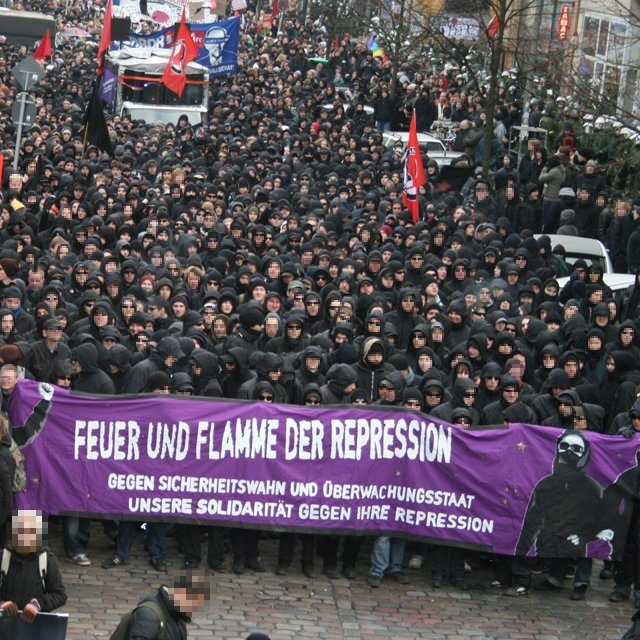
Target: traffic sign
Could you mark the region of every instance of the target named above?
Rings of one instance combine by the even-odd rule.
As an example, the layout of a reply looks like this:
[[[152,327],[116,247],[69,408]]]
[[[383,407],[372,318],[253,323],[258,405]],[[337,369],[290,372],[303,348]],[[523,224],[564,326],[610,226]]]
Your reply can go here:
[[[31,95],[21,92],[16,98],[12,110],[12,118],[15,125],[22,125],[23,128],[30,129],[35,122],[37,107],[34,99]]]
[[[20,86],[24,91],[28,91],[33,86],[41,79],[45,76],[45,72],[41,65],[37,62],[33,56],[28,56],[15,66],[12,68],[12,74]]]

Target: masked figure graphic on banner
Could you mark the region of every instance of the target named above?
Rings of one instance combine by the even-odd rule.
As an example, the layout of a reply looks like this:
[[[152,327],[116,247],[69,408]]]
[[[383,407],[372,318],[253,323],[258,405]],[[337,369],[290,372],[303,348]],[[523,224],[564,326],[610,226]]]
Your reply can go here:
[[[611,490],[623,479],[624,473],[606,490],[594,479],[586,473],[591,454],[589,441],[581,432],[565,431],[557,438],[556,453],[551,474],[541,479],[535,486],[530,498],[515,551],[516,555],[525,556],[531,554],[533,549],[537,557],[586,557],[589,544],[607,544],[610,556],[614,555],[615,537],[615,532],[603,524],[616,492]],[[615,508],[619,511],[624,511],[619,500]]]
[[[209,54],[209,58],[211,67],[215,67],[221,64],[225,47],[230,37],[230,33],[225,29],[217,27],[213,27],[206,32],[203,42]]]

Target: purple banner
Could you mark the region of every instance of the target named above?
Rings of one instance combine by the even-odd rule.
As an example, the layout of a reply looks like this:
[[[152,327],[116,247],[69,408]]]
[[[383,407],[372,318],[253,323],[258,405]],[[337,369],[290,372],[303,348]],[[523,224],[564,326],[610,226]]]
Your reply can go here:
[[[117,77],[108,67],[104,72],[101,83],[100,92],[100,97],[103,102],[108,105],[113,105],[115,99],[117,86]]]
[[[636,485],[638,440],[518,424],[487,430],[462,430],[413,411],[372,407],[297,407],[167,396],[94,396],[70,393],[57,387],[51,400],[36,382],[20,381],[10,399],[11,424],[21,425],[34,414],[41,428],[25,447],[28,490],[19,496],[19,505],[53,514],[67,513],[219,523],[281,529],[406,535],[502,553],[551,557],[618,557],[624,543]]]

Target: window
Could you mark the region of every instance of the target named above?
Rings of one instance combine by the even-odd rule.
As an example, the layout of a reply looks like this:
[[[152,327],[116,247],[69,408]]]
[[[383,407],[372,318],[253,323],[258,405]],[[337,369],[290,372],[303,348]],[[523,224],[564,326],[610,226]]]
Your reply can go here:
[[[621,87],[621,82],[625,82],[622,66],[625,62],[625,49],[631,45],[627,41],[627,28],[625,24],[613,22],[605,17],[588,15],[584,17],[581,43],[582,53],[578,65],[578,71],[586,79],[591,79],[594,87],[600,94],[615,102],[625,93]],[[630,81],[627,74],[626,85]]]

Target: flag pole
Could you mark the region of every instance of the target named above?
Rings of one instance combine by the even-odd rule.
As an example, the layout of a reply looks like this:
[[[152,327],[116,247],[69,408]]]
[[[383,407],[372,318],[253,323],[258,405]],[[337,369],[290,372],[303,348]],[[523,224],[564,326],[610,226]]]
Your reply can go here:
[[[89,123],[87,122],[85,125],[84,129],[83,144],[82,154],[81,159],[85,159],[86,150],[88,134]]]

